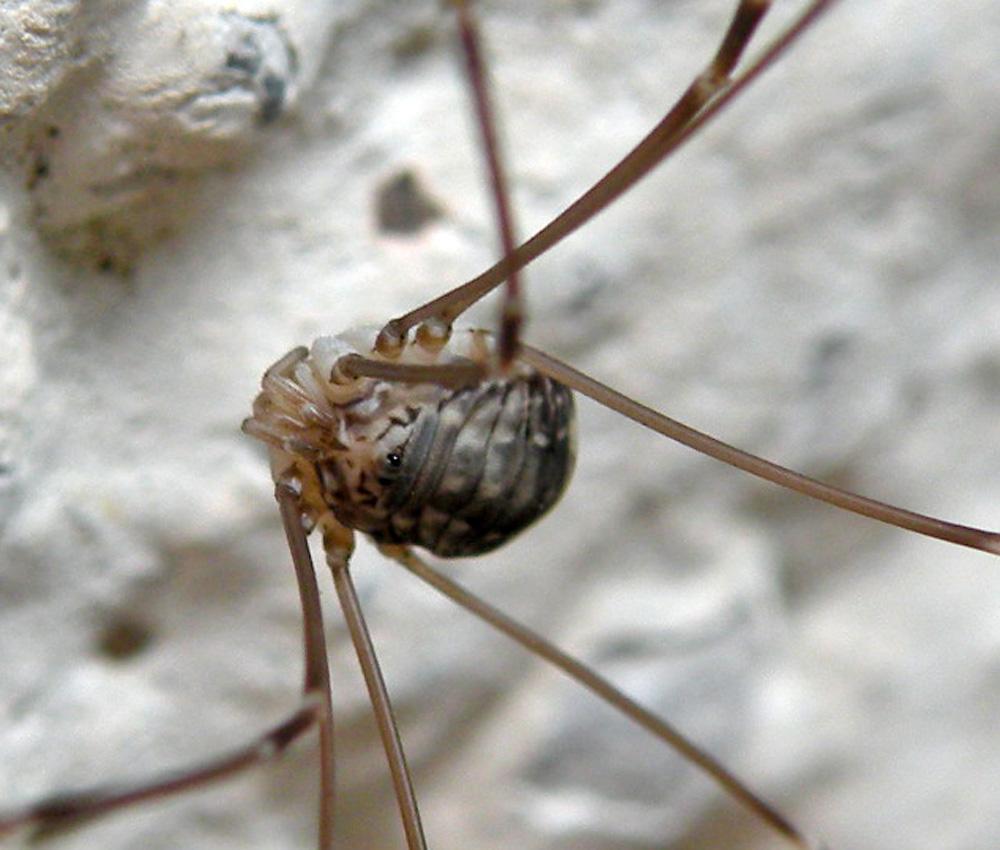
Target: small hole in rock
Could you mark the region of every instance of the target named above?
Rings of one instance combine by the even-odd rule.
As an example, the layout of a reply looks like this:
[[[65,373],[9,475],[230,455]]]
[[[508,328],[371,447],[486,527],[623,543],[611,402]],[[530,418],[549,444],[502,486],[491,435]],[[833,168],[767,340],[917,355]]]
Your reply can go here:
[[[113,661],[125,661],[140,654],[152,643],[153,633],[149,626],[135,618],[127,615],[118,615],[106,622],[97,640],[97,649],[102,656]]]
[[[429,53],[434,47],[440,43],[440,32],[436,27],[424,25],[416,25],[408,30],[400,37],[396,39],[392,46],[392,54],[399,66],[408,66]]]
[[[412,171],[403,170],[378,187],[376,201],[378,226],[381,231],[394,234],[411,235],[416,233],[430,222],[441,217],[444,212],[441,207],[426,191]]]

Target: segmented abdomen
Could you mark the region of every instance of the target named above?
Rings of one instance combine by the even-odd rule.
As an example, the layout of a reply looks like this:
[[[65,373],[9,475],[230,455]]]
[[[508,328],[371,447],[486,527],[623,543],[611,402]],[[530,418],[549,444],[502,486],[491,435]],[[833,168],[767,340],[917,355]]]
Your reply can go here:
[[[336,455],[316,464],[328,507],[341,522],[367,533],[378,542],[419,545],[442,557],[470,556],[493,550],[541,516],[558,500],[570,477],[575,459],[573,398],[570,390],[545,376],[534,372],[505,379],[494,379],[460,390],[433,387],[435,397],[416,405],[405,387],[394,388],[401,395],[399,405],[386,412],[386,428],[375,437],[370,455],[371,470],[345,469],[346,455]]]

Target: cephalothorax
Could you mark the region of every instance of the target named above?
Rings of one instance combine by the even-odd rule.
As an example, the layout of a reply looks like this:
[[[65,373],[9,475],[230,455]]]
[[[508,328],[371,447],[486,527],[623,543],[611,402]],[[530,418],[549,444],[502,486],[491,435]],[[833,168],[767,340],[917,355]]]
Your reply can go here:
[[[570,389],[519,362],[504,373],[450,387],[432,380],[403,382],[347,374],[337,363],[352,355],[411,365],[455,367],[465,364],[486,367],[493,356],[493,336],[481,330],[457,329],[444,346],[410,342],[391,360],[374,351],[375,327],[317,339],[310,350],[295,348],[268,370],[244,430],[271,446],[273,473],[302,493],[302,507],[312,521],[322,524],[329,514],[346,527],[367,533],[377,543],[418,545],[442,557],[472,556],[495,549],[537,519],[555,504],[570,479],[575,455],[574,406]]]

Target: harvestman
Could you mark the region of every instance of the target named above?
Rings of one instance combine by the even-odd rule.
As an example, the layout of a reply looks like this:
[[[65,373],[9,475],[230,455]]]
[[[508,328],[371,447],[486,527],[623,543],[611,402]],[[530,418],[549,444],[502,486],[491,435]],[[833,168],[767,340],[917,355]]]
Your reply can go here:
[[[1000,535],[930,518],[838,490],[739,451],[666,418],[520,341],[522,310],[518,271],[613,201],[697,131],[788,48],[835,0],[815,0],[761,56],[731,78],[770,3],[741,0],[714,58],[651,133],[625,159],[559,217],[520,247],[516,243],[472,10],[456,2],[463,45],[495,197],[504,258],[476,279],[377,329],[361,329],[290,351],[267,371],[245,431],[269,445],[277,499],[299,585],[304,622],[305,676],[301,706],[280,724],[237,751],[177,774],[125,788],[111,786],[53,796],[24,810],[0,815],[0,836],[28,826],[42,831],[130,804],[192,788],[273,757],[314,725],[319,727],[321,780],[319,848],[331,848],[334,836],[333,722],[322,618],[306,535],[317,527],[365,678],[391,772],[409,850],[427,847],[402,745],[348,568],[356,529],[369,535],[388,556],[461,605],[568,674],[703,769],[726,790],[795,846],[815,846],[796,826],[703,751],[588,668],[438,573],[411,551],[417,545],[443,557],[478,554],[497,547],[549,510],[569,481],[574,453],[572,388],[658,432],[762,478],[845,509],[905,529],[995,554],[1000,553]],[[468,307],[506,281],[498,333],[453,329],[453,323]]]

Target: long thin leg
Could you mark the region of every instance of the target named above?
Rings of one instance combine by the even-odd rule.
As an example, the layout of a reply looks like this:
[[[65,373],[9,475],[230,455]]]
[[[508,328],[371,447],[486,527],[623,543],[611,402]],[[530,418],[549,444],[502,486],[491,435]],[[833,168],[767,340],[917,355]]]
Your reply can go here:
[[[687,426],[633,400],[551,356],[525,345],[520,358],[540,371],[639,423],[697,451],[771,482],[851,512],[924,535],[993,554],[1000,554],[1000,533],[959,525],[903,509],[831,486],[736,448]]]
[[[483,151],[491,188],[501,246],[501,256],[512,255],[516,246],[516,233],[508,183],[499,144],[495,109],[490,92],[490,80],[483,58],[481,30],[476,20],[469,0],[455,0],[461,44]],[[519,352],[520,330],[524,315],[523,296],[518,269],[510,269],[501,310],[498,338],[498,356],[501,369],[505,368]]]
[[[399,546],[382,546],[382,551],[413,574],[491,626],[497,629],[534,654],[552,664],[678,752],[714,779],[723,789],[788,840],[801,848],[817,848],[822,847],[806,836],[786,817],[756,794],[711,756],[663,720],[637,703],[601,676],[535,632],[526,627],[432,568],[408,548]]]
[[[355,588],[349,572],[348,560],[353,540],[345,528],[333,528],[324,535],[324,545],[340,603],[363,674],[379,732],[388,762],[406,839],[408,850],[426,850],[426,844],[413,785],[388,693]]]
[[[333,779],[332,770],[332,716],[330,705],[329,680],[318,591],[299,516],[296,496],[287,488],[278,486],[277,495],[296,570],[304,618],[305,672],[302,698],[298,707],[279,723],[241,747],[184,769],[169,771],[147,780],[100,785],[87,789],[54,794],[21,809],[0,813],[0,838],[31,827],[35,837],[70,828],[100,816],[144,802],[196,789],[210,783],[235,775],[278,756],[315,724],[319,723],[323,755],[323,788],[321,797],[320,850],[332,848]]]
[[[657,126],[599,181],[544,228],[479,276],[387,324],[379,337],[386,349],[418,323],[434,318],[449,323],[508,277],[513,270],[521,269],[578,228],[624,193],[672,153],[699,128],[718,113],[792,45],[836,0],[815,0],[737,77],[729,79],[757,26],[769,7],[769,0],[742,0],[714,58],[697,77]]]
[[[302,519],[298,494],[286,485],[279,482],[276,486],[276,496],[288,545],[297,577],[303,618],[304,664],[303,693],[317,695],[319,702],[318,721],[320,737],[320,789],[318,831],[318,850],[332,850],[334,834],[335,792],[334,726],[328,661],[322,613],[313,564]]]
[[[23,829],[32,828],[32,840],[53,832],[72,828],[100,816],[144,802],[196,789],[212,782],[242,773],[245,769],[274,758],[315,724],[318,712],[318,703],[315,695],[311,694],[304,698],[299,708],[278,724],[249,743],[226,754],[181,770],[167,772],[146,781],[126,782],[95,786],[89,789],[53,794],[22,809],[0,813],[0,839]]]

